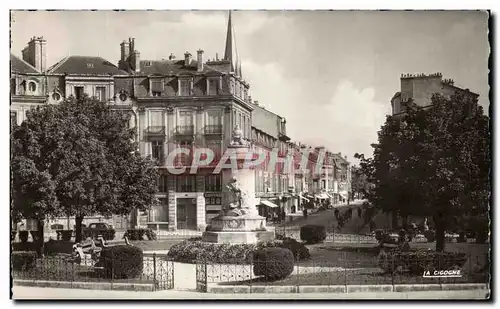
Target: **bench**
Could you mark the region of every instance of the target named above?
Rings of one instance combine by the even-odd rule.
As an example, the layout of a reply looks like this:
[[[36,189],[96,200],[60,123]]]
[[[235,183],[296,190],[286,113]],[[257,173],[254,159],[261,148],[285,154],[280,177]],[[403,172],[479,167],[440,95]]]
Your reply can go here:
[[[131,244],[126,236],[121,240],[116,240],[106,241],[100,234],[97,239],[98,243],[98,246],[102,248],[107,247],[115,246],[120,245],[128,245],[132,246],[132,244]]]
[[[86,239],[88,240],[73,245],[73,250],[74,262],[79,264],[83,264],[89,266],[93,266],[98,259],[99,255],[103,248],[96,246],[95,242],[91,239]]]

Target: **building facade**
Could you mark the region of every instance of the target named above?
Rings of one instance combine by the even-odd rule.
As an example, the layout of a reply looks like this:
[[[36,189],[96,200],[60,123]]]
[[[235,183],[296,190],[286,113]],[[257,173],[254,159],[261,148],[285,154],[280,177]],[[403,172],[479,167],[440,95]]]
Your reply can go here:
[[[241,64],[234,61],[232,23],[229,15],[223,58],[205,59],[203,50],[197,50],[194,58],[189,51],[179,58],[171,54],[167,60],[153,60],[141,59],[140,48],[132,37],[118,45],[120,59],[117,66],[100,57],[84,56],[68,56],[48,68],[46,63],[47,43],[42,37],[33,37],[22,52],[22,60],[11,53],[11,121],[17,125],[24,121],[30,108],[43,104],[56,104],[71,96],[77,99],[89,96],[109,104],[115,109],[123,110],[130,115],[130,127],[135,129],[135,138],[141,154],[155,159],[159,172],[157,197],[161,203],[146,212],[133,212],[129,217],[114,216],[108,220],[98,216],[86,218],[84,222],[107,221],[119,230],[139,226],[146,226],[161,230],[203,230],[210,221],[222,208],[222,187],[229,179],[230,171],[213,172],[231,141],[234,128],[240,128],[245,139],[251,142],[253,150],[267,158],[255,168],[256,178],[255,188],[259,211],[263,216],[275,211],[282,216],[301,212],[305,204],[325,197],[335,204],[335,194],[342,196],[339,184],[347,182],[342,169],[349,162],[328,152],[321,172],[315,172],[320,148],[307,147],[299,143],[292,143],[286,132],[286,119],[263,107],[250,97],[250,86],[242,76]],[[198,148],[208,148],[216,155],[212,163],[192,170]],[[73,229],[74,218],[60,218],[55,221]],[[300,164],[303,152],[308,154],[306,168]]]
[[[459,92],[477,98],[479,95],[470,91],[469,89],[466,89],[456,86],[454,80],[450,79],[443,79],[442,73],[435,73],[433,74],[402,74],[400,80],[401,84],[400,91],[396,92],[391,101],[392,115],[399,115],[405,113],[405,107],[403,103],[407,103],[410,99],[417,105],[424,108],[431,105],[431,99],[433,94],[437,93],[448,98],[454,93]]]

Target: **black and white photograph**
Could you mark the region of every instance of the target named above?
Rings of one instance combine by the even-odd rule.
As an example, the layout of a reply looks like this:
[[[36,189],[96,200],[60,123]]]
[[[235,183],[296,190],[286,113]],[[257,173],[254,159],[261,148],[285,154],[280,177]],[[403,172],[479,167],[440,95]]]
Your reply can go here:
[[[123,10],[116,2],[116,10],[10,10],[10,113],[9,202],[11,299],[128,300],[402,300],[491,300],[492,263],[493,136],[491,10],[255,10],[245,9],[191,10]]]

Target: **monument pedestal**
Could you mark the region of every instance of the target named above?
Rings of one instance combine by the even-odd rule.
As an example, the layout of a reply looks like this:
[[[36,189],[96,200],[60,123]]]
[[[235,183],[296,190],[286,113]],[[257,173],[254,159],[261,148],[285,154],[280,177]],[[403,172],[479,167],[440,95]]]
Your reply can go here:
[[[275,236],[274,230],[269,230],[266,226],[266,219],[258,214],[256,206],[259,202],[255,195],[255,171],[244,164],[250,147],[243,147],[240,146],[232,148],[234,156],[230,159],[238,161],[238,170],[231,173],[232,182],[238,184],[238,188],[244,193],[244,198],[239,200],[240,207],[231,209],[226,206],[231,205],[235,205],[235,201],[224,199],[223,201],[224,209],[221,214],[211,220],[210,224],[202,236],[202,240],[207,242],[216,243],[245,244],[254,244],[260,241],[267,241],[274,240]]]

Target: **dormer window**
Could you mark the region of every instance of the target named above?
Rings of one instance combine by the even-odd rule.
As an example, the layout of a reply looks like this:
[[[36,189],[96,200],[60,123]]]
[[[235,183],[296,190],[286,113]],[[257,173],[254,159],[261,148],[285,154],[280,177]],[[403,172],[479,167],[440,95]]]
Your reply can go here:
[[[191,85],[190,81],[186,79],[187,80],[180,80],[179,95],[182,96],[189,96],[191,92]]]
[[[28,84],[28,88],[29,92],[33,92],[32,93],[36,92],[37,88],[37,86],[35,82],[31,81]]]
[[[87,68],[94,68],[94,64],[92,63],[87,63],[86,66],[87,64]]]
[[[162,80],[159,78],[155,78],[150,80],[151,94],[153,96],[161,96],[162,90]]]

